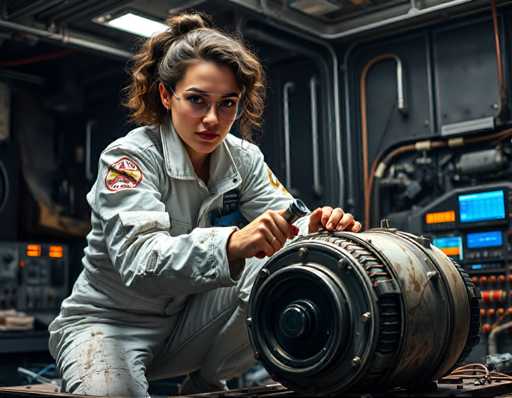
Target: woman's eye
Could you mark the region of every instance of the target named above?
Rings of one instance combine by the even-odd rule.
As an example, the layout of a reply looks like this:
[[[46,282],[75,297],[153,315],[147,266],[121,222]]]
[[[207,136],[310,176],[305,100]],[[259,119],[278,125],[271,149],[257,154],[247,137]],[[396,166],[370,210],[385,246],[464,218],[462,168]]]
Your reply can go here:
[[[235,101],[231,99],[226,99],[221,102],[221,106],[225,108],[231,108],[235,106],[236,106],[236,101]]]
[[[193,104],[204,104],[205,101],[201,96],[197,95],[191,95],[186,97],[186,100],[192,103]]]

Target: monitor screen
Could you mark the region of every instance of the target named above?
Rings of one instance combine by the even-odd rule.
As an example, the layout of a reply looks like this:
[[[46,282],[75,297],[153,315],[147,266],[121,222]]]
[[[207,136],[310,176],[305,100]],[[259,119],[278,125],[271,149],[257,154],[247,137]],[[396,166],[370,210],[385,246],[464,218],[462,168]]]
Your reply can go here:
[[[503,236],[501,231],[485,231],[487,232],[469,233],[467,235],[467,246],[469,249],[473,249],[502,246],[503,242]]]
[[[433,239],[432,243],[447,255],[452,256],[458,257],[459,261],[463,259],[462,238],[459,236],[441,236]]]
[[[459,204],[459,218],[461,223],[477,222],[484,221],[501,220],[505,219],[505,196],[503,190],[495,190],[497,191],[492,191],[460,195],[458,196]]]

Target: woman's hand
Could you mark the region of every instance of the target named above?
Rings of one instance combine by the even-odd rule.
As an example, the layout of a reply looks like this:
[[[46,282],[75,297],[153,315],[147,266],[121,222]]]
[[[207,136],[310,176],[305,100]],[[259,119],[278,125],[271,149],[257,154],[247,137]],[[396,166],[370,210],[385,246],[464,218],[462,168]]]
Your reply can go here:
[[[272,255],[283,247],[287,239],[297,235],[298,228],[289,224],[283,217],[285,210],[279,211],[274,211],[270,210],[255,219],[245,227],[233,233],[230,237],[227,246],[228,259],[231,265],[243,259],[253,257],[263,257]]]
[[[324,207],[315,209],[310,215],[309,226],[309,233],[317,232],[322,227],[329,231],[338,231],[345,230],[353,232],[359,232],[362,226],[361,226],[360,222],[356,221],[350,213],[346,213],[340,208],[333,208],[325,205]]]

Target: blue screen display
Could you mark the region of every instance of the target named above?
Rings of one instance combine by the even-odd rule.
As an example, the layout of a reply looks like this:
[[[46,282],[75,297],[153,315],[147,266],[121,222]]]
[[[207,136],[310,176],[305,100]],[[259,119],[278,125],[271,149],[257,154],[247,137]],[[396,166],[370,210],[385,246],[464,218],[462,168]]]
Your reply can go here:
[[[462,223],[474,222],[505,219],[505,211],[504,190],[496,190],[498,191],[493,191],[461,195],[458,196],[459,204],[459,218]]]
[[[463,251],[462,238],[459,236],[443,236],[434,238],[432,242],[434,246],[435,246],[442,250],[445,254],[458,257],[461,261],[463,258]]]
[[[502,246],[503,242],[503,237],[501,231],[487,231],[489,232],[469,233],[467,235],[467,247],[471,249]]]

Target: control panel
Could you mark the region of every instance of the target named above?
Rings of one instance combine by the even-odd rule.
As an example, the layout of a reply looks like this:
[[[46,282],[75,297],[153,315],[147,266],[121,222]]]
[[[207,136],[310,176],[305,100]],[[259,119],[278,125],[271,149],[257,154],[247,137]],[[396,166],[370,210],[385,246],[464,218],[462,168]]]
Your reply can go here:
[[[53,313],[58,312],[61,303],[68,293],[68,274],[69,270],[68,251],[67,246],[56,244],[24,243],[13,242],[0,242],[0,309],[14,309],[28,313],[36,313],[40,312]]]
[[[510,213],[512,206],[512,184],[504,183],[457,189],[449,192],[422,208],[418,208],[409,218],[409,231],[432,238],[432,243],[457,262],[469,273],[473,282],[481,289],[481,317],[482,331],[485,335],[492,330],[492,325],[506,316],[512,316],[512,298],[510,293],[512,284],[511,264],[512,256],[512,221]]]

